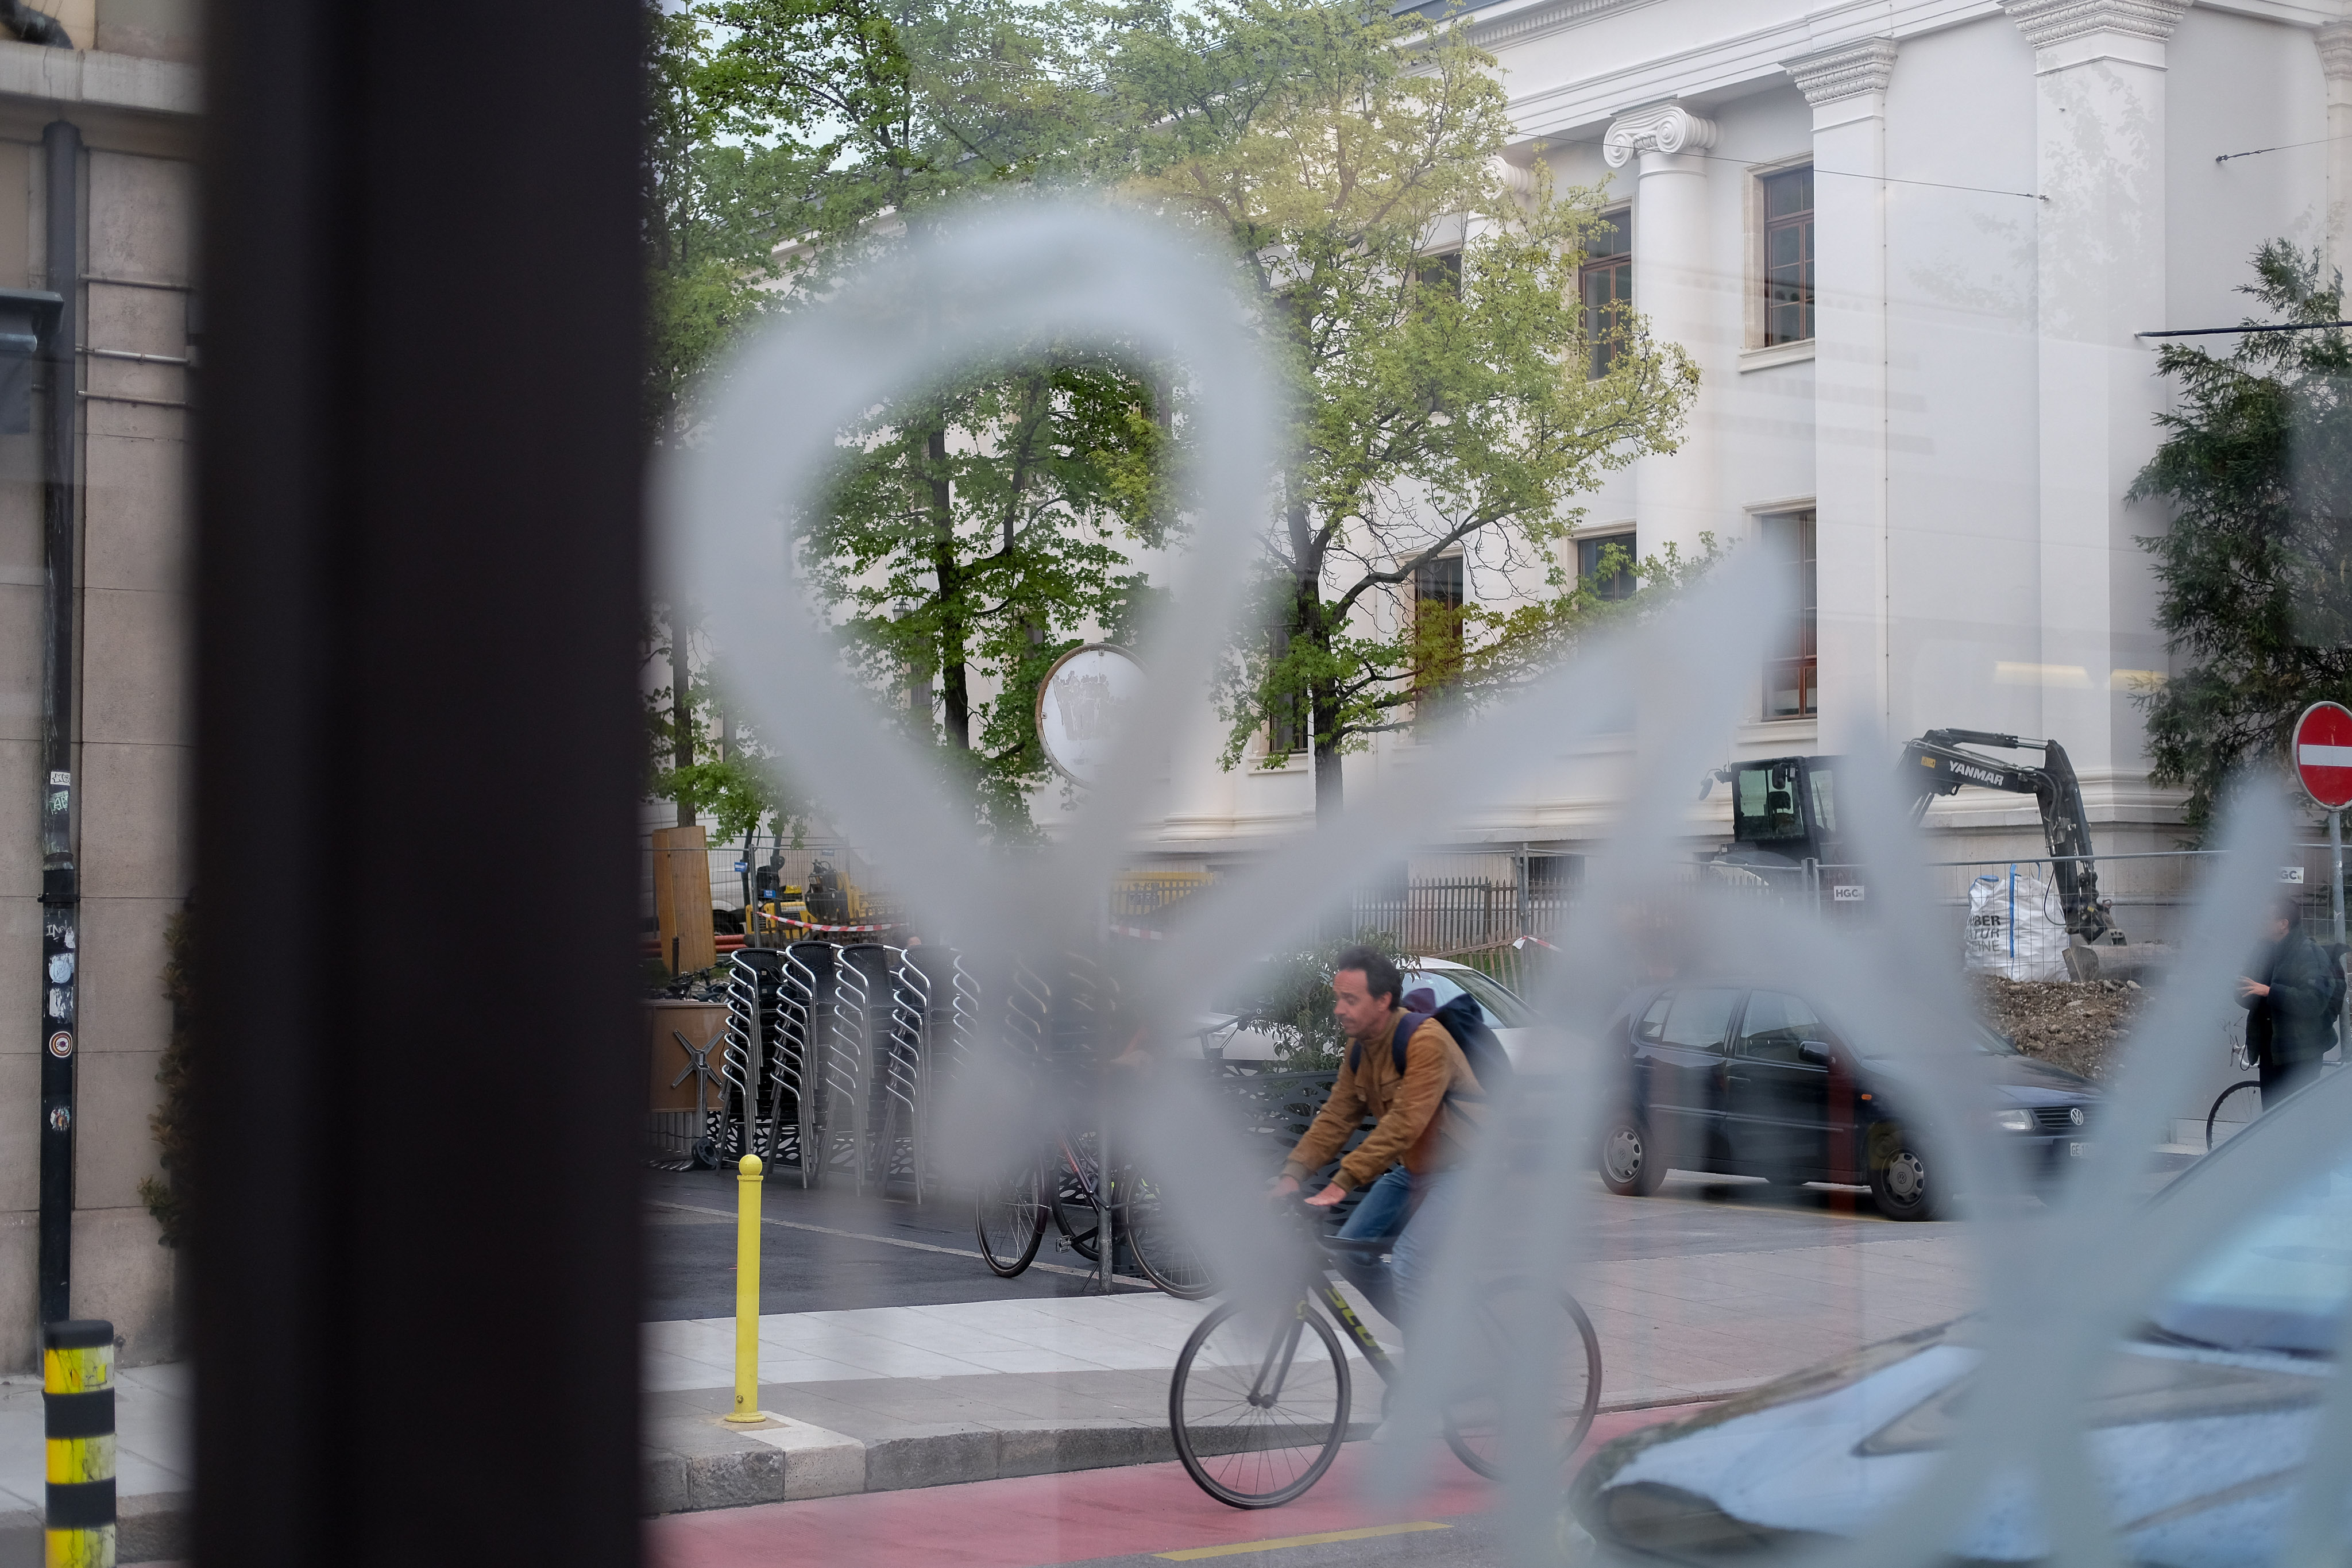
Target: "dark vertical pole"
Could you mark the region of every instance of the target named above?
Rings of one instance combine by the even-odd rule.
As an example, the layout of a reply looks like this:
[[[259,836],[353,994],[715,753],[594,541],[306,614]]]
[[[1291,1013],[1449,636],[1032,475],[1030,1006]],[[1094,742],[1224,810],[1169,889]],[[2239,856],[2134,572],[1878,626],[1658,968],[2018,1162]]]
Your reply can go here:
[[[69,1319],[78,1037],[78,874],[72,833],[76,575],[75,502],[79,274],[79,134],[75,125],[59,120],[44,131],[47,287],[63,300],[49,339],[45,373],[45,605],[41,843],[43,861],[42,1028],[37,1311],[43,1323]]]
[[[193,1252],[197,1381],[195,1557],[205,1564],[633,1563],[637,1552],[637,1165],[644,1047],[634,1037],[635,801],[643,781],[635,674],[639,595],[638,0],[512,0],[469,9],[460,37],[393,0],[221,0],[206,5],[205,395],[198,434],[198,968],[202,1002]],[[545,984],[513,987],[511,934],[478,916],[485,801],[503,810],[490,836],[577,918],[531,961]],[[504,1146],[483,1145],[484,1112],[529,1104]]]

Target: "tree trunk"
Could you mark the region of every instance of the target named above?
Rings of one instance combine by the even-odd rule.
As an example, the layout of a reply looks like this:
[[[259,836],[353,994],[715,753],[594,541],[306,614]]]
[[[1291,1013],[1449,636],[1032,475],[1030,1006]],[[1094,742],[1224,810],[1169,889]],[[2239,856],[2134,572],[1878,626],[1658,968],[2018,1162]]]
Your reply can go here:
[[[683,770],[694,764],[689,642],[682,612],[673,606],[670,658],[673,689],[673,767]],[[697,815],[688,796],[682,792],[677,805],[676,819],[678,826],[693,826]]]
[[[1344,807],[1343,771],[1339,749],[1338,684],[1334,679],[1313,681],[1305,694],[1307,725],[1311,749],[1318,826],[1336,824]],[[1286,519],[1297,574],[1291,637],[1306,640],[1328,657],[1336,629],[1328,621],[1321,596],[1321,552],[1315,547],[1311,519],[1305,505],[1292,501]],[[1299,489],[1294,479],[1293,495]]]
[[[949,744],[962,752],[971,750],[971,707],[965,652],[966,632],[961,611],[961,569],[956,552],[944,422],[929,430],[926,442],[932,532],[932,560],[940,606],[940,690],[945,731]]]
[[[1330,732],[1335,721],[1336,693],[1333,682],[1317,682],[1311,691],[1311,711],[1316,812],[1318,827],[1336,824],[1344,807],[1342,763],[1338,737]]]

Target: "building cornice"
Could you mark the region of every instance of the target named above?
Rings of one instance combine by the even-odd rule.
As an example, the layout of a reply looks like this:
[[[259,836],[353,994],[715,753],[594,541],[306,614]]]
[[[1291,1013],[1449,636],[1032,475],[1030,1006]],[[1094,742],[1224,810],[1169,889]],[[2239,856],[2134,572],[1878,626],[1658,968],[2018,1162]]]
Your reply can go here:
[[[2159,43],[2168,41],[2189,6],[2189,0],[2000,0],[2001,7],[2037,49],[2103,35],[2115,36]]]
[[[201,112],[201,75],[196,66],[91,50],[69,50],[0,39],[0,96],[26,98],[64,106],[100,108],[142,113],[192,117]]]
[[[1603,139],[1603,159],[1611,168],[1621,168],[1638,154],[1654,152],[1669,154],[1714,147],[1718,131],[1713,121],[1693,114],[1675,102],[1639,109],[1620,116],[1609,126]]]
[[[1887,90],[1898,49],[1895,39],[1888,37],[1871,37],[1788,59],[1782,65],[1811,105],[1816,107]]]
[[[2352,79],[2352,22],[2336,22],[2317,28],[2315,38],[2325,76],[2331,81]]]

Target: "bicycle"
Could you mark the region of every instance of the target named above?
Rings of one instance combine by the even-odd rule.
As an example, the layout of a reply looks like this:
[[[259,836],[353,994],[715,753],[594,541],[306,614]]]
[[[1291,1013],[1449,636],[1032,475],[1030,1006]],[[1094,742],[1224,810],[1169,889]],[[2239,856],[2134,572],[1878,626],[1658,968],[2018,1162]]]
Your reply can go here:
[[[1117,1241],[1124,1244],[1138,1270],[1158,1289],[1179,1299],[1200,1300],[1213,1293],[1215,1286],[1204,1261],[1180,1234],[1160,1185],[1129,1163],[1114,1169],[1106,1197],[1089,1138],[1058,1137],[1054,1162],[1004,1173],[985,1182],[976,1202],[975,1230],[985,1265],[1000,1278],[1017,1278],[1034,1258],[1049,1219],[1059,1231],[1063,1245],[1091,1263],[1099,1262],[1102,1217],[1110,1214]]]
[[[1193,1481],[1219,1501],[1244,1510],[1278,1506],[1300,1496],[1320,1479],[1350,1437],[1351,1379],[1346,1352],[1329,1321],[1336,1318],[1354,1348],[1392,1393],[1402,1368],[1359,1316],[1332,1277],[1331,1253],[1377,1256],[1391,1243],[1351,1241],[1314,1234],[1324,1256],[1306,1274],[1291,1306],[1266,1313],[1234,1300],[1219,1306],[1193,1331],[1179,1356],[1171,1384],[1170,1420],[1178,1455]],[[1475,1473],[1492,1479],[1503,1476],[1502,1438],[1511,1393],[1532,1374],[1518,1346],[1554,1346],[1559,1353],[1550,1402],[1559,1464],[1563,1468],[1595,1420],[1601,1385],[1601,1358],[1593,1325],[1571,1295],[1546,1290],[1528,1279],[1508,1278],[1480,1287],[1469,1327],[1467,1391],[1445,1402],[1443,1434],[1454,1455]]]

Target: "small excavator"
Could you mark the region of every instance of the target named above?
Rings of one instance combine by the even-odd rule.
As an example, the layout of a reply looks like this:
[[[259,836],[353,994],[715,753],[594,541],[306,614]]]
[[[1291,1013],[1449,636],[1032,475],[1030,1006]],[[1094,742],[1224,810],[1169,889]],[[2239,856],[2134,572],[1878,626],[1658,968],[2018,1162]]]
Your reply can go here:
[[[2089,827],[2076,775],[2060,742],[1985,731],[1938,729],[1906,742],[1895,783],[1916,826],[1935,799],[1971,786],[2035,796],[2074,953],[2069,963],[2080,973],[2096,973],[2095,957],[2080,950],[2126,941],[2112,920],[2112,902],[2100,898]],[[1703,801],[1717,783],[1732,784],[1733,839],[1708,864],[1754,873],[1769,882],[1782,883],[1795,874],[1820,877],[1837,900],[1839,883],[1819,868],[1840,865],[1834,773],[1844,759],[1830,756],[1791,756],[1728,764],[1707,775],[1699,793]],[[1971,747],[2042,752],[2039,767],[1995,758]]]

